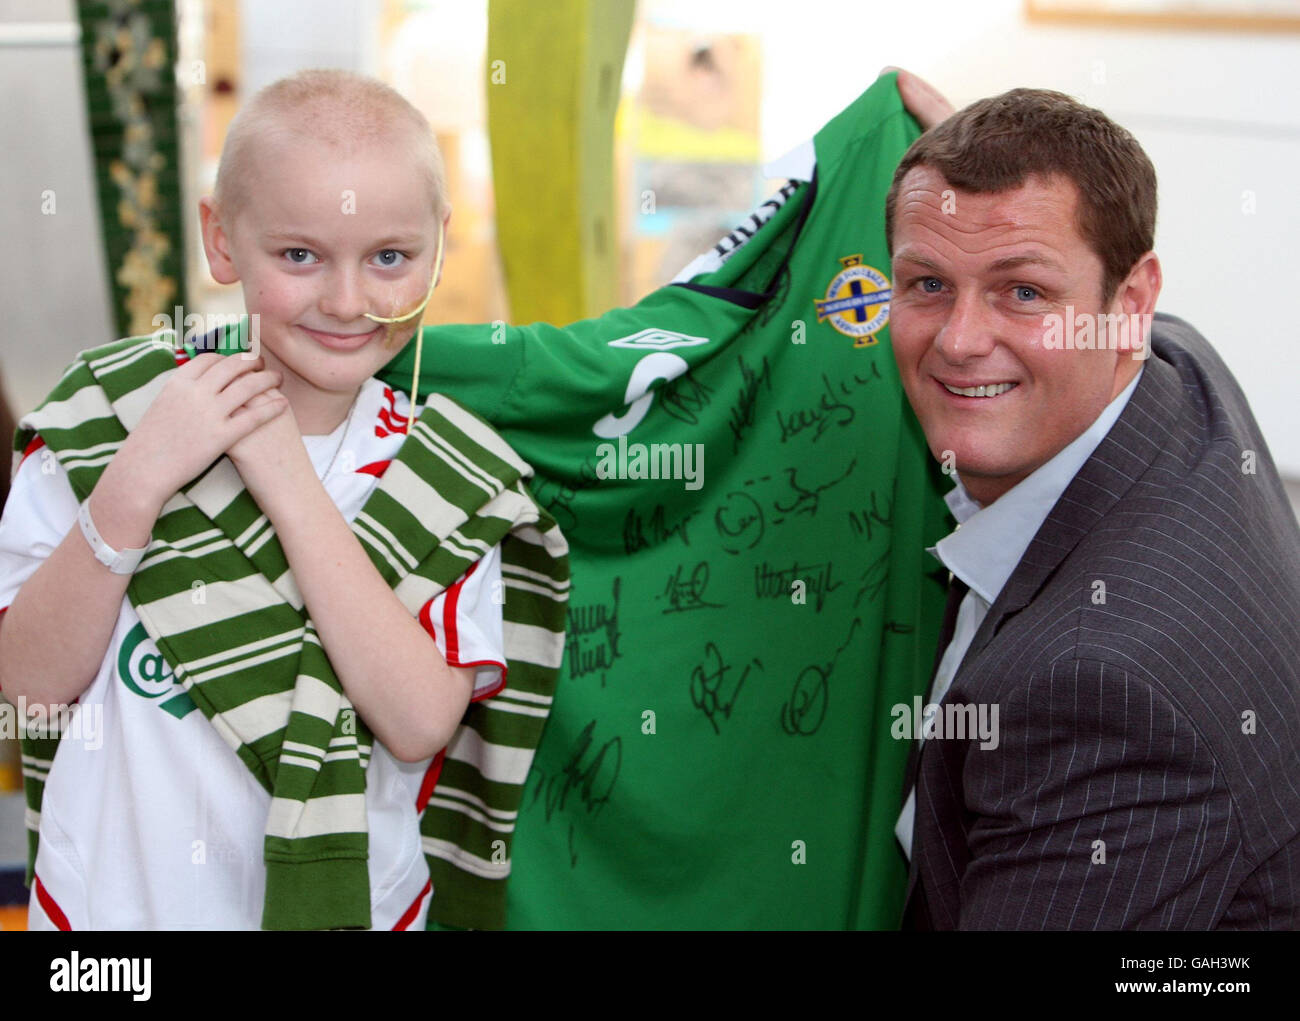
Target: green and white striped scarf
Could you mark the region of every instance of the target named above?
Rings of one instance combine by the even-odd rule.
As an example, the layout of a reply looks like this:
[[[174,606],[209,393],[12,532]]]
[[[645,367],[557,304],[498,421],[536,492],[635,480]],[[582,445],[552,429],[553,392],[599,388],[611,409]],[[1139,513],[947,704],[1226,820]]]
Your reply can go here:
[[[272,797],[263,850],[268,874],[262,926],[269,929],[369,928],[370,920],[365,774],[373,737],[352,708],[322,648],[274,531],[224,456],[163,506],[147,553],[128,586],[128,596],[152,640],[204,714]],[[413,616],[492,547],[501,543],[508,689],[470,707],[448,748],[437,790],[420,823],[436,894],[431,919],[469,929],[503,926],[509,850],[524,784],[551,702],[562,654],[568,579],[567,545],[553,519],[535,503],[524,482],[532,471],[487,425],[448,398],[434,395],[351,527],[375,565]],[[105,466],[176,367],[170,333],[153,338],[129,338],[82,353],[44,403],[21,421],[14,448],[21,452],[37,432],[64,465],[78,501],[88,496]],[[24,742],[31,871],[34,862],[44,775],[57,750],[57,737]],[[203,600],[192,596],[202,581]]]

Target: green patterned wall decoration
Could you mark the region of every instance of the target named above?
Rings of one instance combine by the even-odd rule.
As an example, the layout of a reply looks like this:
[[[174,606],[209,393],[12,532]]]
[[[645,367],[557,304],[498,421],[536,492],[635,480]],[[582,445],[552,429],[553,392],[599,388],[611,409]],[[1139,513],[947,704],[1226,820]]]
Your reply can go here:
[[[177,38],[173,0],[77,0],[84,80],[106,264],[109,272],[114,320],[119,336],[152,332],[155,313],[170,312],[184,294],[184,252],[177,116],[179,96],[176,82]]]

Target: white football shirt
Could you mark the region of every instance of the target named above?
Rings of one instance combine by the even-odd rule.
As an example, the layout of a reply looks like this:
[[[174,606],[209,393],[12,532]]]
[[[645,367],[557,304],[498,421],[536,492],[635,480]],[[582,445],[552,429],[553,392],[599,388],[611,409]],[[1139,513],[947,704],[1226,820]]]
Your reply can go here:
[[[40,843],[28,921],[30,929],[259,929],[265,885],[263,838],[270,797],[193,703],[145,632],[128,600],[123,601],[107,655],[76,708],[79,724],[64,735],[53,763],[24,760],[24,771],[48,772],[39,822]],[[418,828],[418,814],[431,795],[440,759],[403,764],[376,742],[366,774],[373,928],[424,928],[432,892]],[[303,439],[328,494],[348,522],[358,513],[405,437],[408,398],[372,378],[363,385],[350,417],[330,435]],[[0,523],[0,612],[11,604],[20,587],[76,524],[77,502],[59,461],[37,441],[21,463]],[[418,617],[450,665],[476,668],[474,700],[492,696],[505,685],[501,606],[492,596],[501,591],[500,548],[494,548],[457,582],[424,607]]]

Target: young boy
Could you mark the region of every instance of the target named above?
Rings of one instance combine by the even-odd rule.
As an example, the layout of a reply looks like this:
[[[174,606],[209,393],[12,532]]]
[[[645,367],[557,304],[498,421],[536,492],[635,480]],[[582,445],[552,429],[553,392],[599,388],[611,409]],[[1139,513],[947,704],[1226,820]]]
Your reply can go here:
[[[40,829],[29,922],[31,928],[424,928],[435,870],[439,899],[466,896],[438,917],[464,924],[498,923],[513,815],[549,703],[561,647],[567,572],[563,539],[522,483],[531,470],[477,418],[435,394],[407,435],[409,401],[372,377],[417,330],[449,220],[440,155],[424,117],[386,85],[344,72],[311,71],[273,84],[254,97],[230,127],[213,197],[199,203],[205,249],[215,279],[241,285],[261,356],[184,353],[139,337],[82,354],[48,401],[19,425],[24,451],[0,530],[0,683],[10,702],[102,714],[102,739],[26,748],[30,826]]]

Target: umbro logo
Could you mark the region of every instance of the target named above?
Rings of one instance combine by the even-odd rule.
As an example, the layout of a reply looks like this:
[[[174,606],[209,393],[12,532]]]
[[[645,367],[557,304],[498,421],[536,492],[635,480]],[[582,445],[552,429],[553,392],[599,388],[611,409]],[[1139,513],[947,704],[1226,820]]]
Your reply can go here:
[[[709,342],[709,338],[694,336],[657,328],[649,328],[628,336],[608,342],[608,346],[627,348],[653,350],[666,350],[677,347],[702,345]]]

